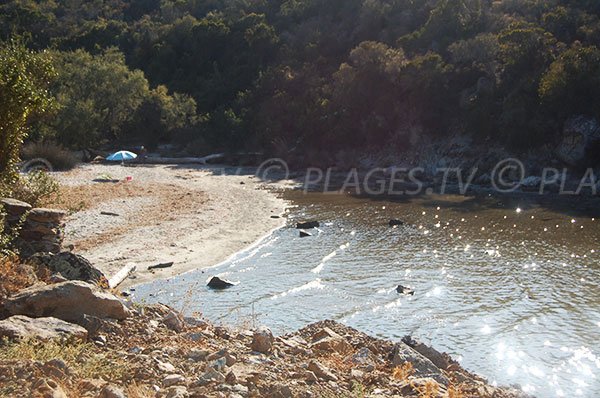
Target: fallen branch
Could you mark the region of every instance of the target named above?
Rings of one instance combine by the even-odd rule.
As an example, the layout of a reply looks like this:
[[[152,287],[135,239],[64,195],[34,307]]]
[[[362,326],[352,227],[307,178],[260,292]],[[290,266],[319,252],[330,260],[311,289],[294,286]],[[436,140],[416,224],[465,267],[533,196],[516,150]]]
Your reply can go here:
[[[133,272],[136,270],[136,264],[132,263],[129,263],[126,265],[108,280],[108,284],[111,289],[115,288]]]

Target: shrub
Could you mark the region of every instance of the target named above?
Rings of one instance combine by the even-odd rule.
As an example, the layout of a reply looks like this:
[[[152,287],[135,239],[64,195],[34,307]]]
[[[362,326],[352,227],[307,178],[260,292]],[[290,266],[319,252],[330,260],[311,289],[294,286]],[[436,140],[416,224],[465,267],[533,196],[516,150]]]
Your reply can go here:
[[[35,171],[25,175],[21,175],[17,181],[10,187],[10,196],[15,199],[23,201],[30,204],[35,207],[40,205],[43,200],[58,194],[59,190],[59,185],[48,173],[41,171]]]
[[[36,281],[36,277],[33,269],[29,266],[21,263],[15,254],[4,254],[0,254],[0,275],[3,275],[0,279],[0,298],[8,296],[34,284]]]
[[[22,150],[22,156],[23,160],[45,159],[51,165],[53,170],[69,170],[75,167],[78,161],[75,155],[71,151],[67,150],[61,145],[51,142],[33,142],[25,145]]]

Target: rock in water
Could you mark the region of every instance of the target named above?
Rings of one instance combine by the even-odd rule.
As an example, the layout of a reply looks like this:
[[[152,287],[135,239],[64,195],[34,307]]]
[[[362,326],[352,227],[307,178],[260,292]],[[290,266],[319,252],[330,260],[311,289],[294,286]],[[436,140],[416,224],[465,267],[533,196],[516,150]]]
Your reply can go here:
[[[301,222],[297,223],[296,228],[299,229],[309,229],[318,228],[320,227],[320,223],[317,221],[311,221],[307,222]]]
[[[400,294],[410,295],[414,295],[414,290],[408,287],[406,287],[402,285],[398,285],[396,289],[396,291]]]
[[[31,287],[23,290],[17,294],[5,300],[4,305],[4,311],[11,315],[24,315],[32,317],[53,317],[68,321],[78,322],[86,315],[101,318],[111,318],[121,320],[129,316],[130,312],[120,300],[112,294],[104,292],[92,284],[80,281],[70,281],[52,285]]]
[[[272,347],[274,340],[272,333],[269,329],[265,327],[261,327],[254,332],[251,347],[252,350],[261,353],[267,354],[271,352]]]
[[[235,285],[235,284],[229,281],[221,279],[221,278],[215,276],[211,278],[207,285],[209,288],[221,290],[226,289]]]
[[[73,337],[78,339],[85,340],[88,334],[87,330],[80,326],[69,323],[56,318],[49,317],[39,318],[31,318],[19,315],[15,315],[4,320],[0,321],[0,339],[5,337],[11,340],[25,340],[33,338],[46,341],[47,340],[61,339]]]
[[[40,266],[44,266],[49,269],[52,273],[56,273],[61,275],[68,280],[78,280],[95,283],[95,284],[105,286],[107,282],[103,273],[92,265],[88,260],[81,256],[70,252],[62,252],[55,255],[44,253],[40,253],[36,254],[30,258],[30,262]]]
[[[313,236],[309,233],[301,230],[299,234],[300,238],[307,237],[309,237]]]
[[[390,219],[388,223],[389,226],[391,227],[396,226],[400,226],[404,225],[404,222],[400,220],[396,219]]]

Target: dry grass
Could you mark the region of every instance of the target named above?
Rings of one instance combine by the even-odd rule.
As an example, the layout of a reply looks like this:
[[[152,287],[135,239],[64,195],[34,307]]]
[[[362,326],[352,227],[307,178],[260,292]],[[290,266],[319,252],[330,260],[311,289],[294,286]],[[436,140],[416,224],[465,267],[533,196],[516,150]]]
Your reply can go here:
[[[406,381],[412,376],[413,376],[415,371],[413,365],[409,362],[405,362],[403,365],[395,367],[392,372],[392,376],[395,380],[400,381]]]
[[[0,257],[0,298],[6,297],[34,284],[37,280],[35,273],[31,267],[20,262],[17,256],[4,255]]]
[[[449,398],[466,398],[467,395],[462,385],[458,385],[450,384],[447,389],[446,397]]]
[[[130,368],[124,359],[115,355],[111,355],[111,351],[99,351],[94,344],[77,341],[52,341],[24,340],[19,342],[9,343],[5,341],[0,354],[0,361],[21,361],[25,360],[45,362],[54,359],[62,359],[79,378],[102,379],[109,381],[125,380],[130,372]]]
[[[440,385],[436,381],[430,380],[425,383],[425,384],[413,387],[418,393],[420,398],[435,398],[439,396],[441,389]]]

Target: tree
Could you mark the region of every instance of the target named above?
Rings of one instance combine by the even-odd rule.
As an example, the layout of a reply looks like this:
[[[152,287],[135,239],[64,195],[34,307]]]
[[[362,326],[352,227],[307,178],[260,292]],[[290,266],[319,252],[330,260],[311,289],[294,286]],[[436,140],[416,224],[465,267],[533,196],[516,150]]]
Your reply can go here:
[[[46,89],[51,80],[56,75],[46,53],[36,53],[26,49],[20,41],[11,41],[0,44],[0,186],[14,183],[17,176],[15,169],[22,143],[27,134],[27,123],[29,118],[36,113],[44,112],[52,106],[52,99]]]

